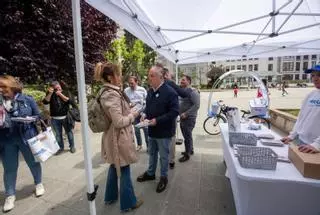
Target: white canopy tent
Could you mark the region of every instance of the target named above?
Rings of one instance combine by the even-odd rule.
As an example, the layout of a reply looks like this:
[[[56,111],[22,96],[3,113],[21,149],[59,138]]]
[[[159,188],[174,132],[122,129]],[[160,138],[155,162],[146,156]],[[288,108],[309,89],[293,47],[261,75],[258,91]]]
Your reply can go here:
[[[121,26],[143,41],[170,61],[180,64],[214,61],[233,58],[252,57],[260,57],[294,55],[320,52],[320,0],[314,0],[227,0],[201,0],[197,1],[173,0],[85,0],[91,5],[114,20]]]
[[[169,60],[178,64],[182,64],[213,61],[235,58],[281,56],[290,55],[300,55],[320,52],[320,0],[200,0],[196,1],[186,0],[85,0],[91,5],[115,21],[121,26],[140,39]],[[87,107],[86,103],[82,45],[79,0],[72,0],[73,17],[75,38],[76,63],[82,125],[82,133],[85,158],[86,175],[88,193],[94,193],[94,188],[92,174],[91,153],[89,145],[88,130]],[[96,214],[93,196],[90,201],[90,214]]]

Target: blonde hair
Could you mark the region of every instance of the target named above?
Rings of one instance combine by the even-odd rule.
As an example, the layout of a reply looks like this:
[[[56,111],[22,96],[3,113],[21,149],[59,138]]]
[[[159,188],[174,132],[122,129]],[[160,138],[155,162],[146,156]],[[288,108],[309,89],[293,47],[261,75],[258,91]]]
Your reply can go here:
[[[8,75],[1,75],[0,78],[0,82],[5,86],[3,87],[10,88],[15,94],[17,93],[21,93],[23,87],[21,82],[12,76]]]
[[[102,63],[100,62],[96,64],[94,71],[94,78],[96,81],[109,82],[111,81],[107,78],[109,77],[113,77],[116,75],[120,76],[121,74],[121,69],[120,65],[115,64],[111,63]]]

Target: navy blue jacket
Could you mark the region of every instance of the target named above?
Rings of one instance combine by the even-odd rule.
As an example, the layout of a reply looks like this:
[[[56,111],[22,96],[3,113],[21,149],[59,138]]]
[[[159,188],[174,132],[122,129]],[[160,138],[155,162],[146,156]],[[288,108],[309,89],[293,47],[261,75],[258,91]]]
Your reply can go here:
[[[39,118],[40,118],[40,115],[38,107],[35,101],[32,97],[22,94],[18,94],[15,100],[16,105],[13,105],[16,107],[8,114],[12,117],[20,117],[33,116]],[[5,138],[9,138],[13,136],[19,136],[22,140],[23,142],[27,144],[27,140],[37,135],[38,133],[35,123],[30,123],[12,122],[12,125],[10,129],[0,129],[0,139]]]
[[[175,134],[176,122],[176,118],[179,113],[179,107],[178,96],[176,92],[171,87],[164,83],[163,83],[158,90],[154,92],[152,88],[149,89],[146,100],[146,108],[145,110],[146,118],[150,120],[156,117],[156,122],[157,122],[155,126],[149,126],[148,129],[149,136],[155,138],[172,138]]]

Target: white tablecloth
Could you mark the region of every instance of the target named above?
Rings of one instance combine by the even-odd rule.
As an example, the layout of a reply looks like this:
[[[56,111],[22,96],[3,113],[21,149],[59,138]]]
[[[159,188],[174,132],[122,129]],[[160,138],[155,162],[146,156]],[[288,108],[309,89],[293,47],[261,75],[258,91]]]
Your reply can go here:
[[[320,215],[320,180],[304,178],[292,163],[286,163],[278,162],[276,171],[268,170],[247,169],[241,167],[237,159],[234,155],[234,151],[229,145],[228,128],[228,124],[220,124],[223,143],[223,152],[228,171],[228,175],[230,179],[234,198],[237,212],[238,215]],[[280,136],[264,127],[262,130],[254,131],[247,130],[247,125],[242,123],[241,132],[263,133],[270,132],[279,140]],[[282,147],[270,147],[279,155],[288,157],[288,146]],[[258,141],[258,146],[262,146]]]

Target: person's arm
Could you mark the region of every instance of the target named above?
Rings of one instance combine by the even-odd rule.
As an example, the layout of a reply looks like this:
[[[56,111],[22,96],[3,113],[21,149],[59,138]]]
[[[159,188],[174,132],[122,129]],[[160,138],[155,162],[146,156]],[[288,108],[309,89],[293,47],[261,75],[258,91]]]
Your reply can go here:
[[[47,92],[46,96],[45,97],[42,101],[42,103],[46,105],[49,104],[50,104],[51,97],[54,91],[54,89],[50,87]]]
[[[191,92],[190,96],[191,101],[193,104],[185,113],[187,117],[190,113],[191,112],[195,112],[199,109],[200,105],[200,98],[199,94],[194,91],[192,91],[192,94]]]
[[[313,143],[309,144],[312,146],[319,151],[320,151],[320,135],[319,137],[315,139]]]
[[[166,113],[154,119],[156,124],[165,124],[175,118],[179,115],[179,107],[178,96],[176,94],[172,94],[168,99],[169,103],[168,105],[169,107],[169,111]]]
[[[173,88],[180,97],[185,98],[190,96],[190,91],[186,88],[182,88],[175,83],[174,81],[170,80],[165,80],[165,83],[169,85],[169,86]]]
[[[298,134],[297,131],[297,130],[302,119],[301,118],[304,111],[304,108],[308,100],[308,95],[304,100],[301,107],[300,111],[294,126],[292,130],[289,134],[289,135],[281,139],[281,141],[282,141],[286,144],[287,144],[296,138]]]
[[[62,93],[61,91],[57,91],[56,94],[58,96],[65,102],[69,101],[69,97],[68,97],[63,94]]]
[[[121,95],[117,92],[113,90],[111,90],[107,92],[109,93],[105,93],[101,96],[100,101],[103,108],[105,112],[109,112],[112,120],[113,125],[117,128],[123,128],[128,126],[132,124],[133,123],[135,118],[138,114],[139,113],[135,112],[131,113],[126,116],[123,115],[122,110],[122,104],[120,103],[125,102],[122,99]]]

